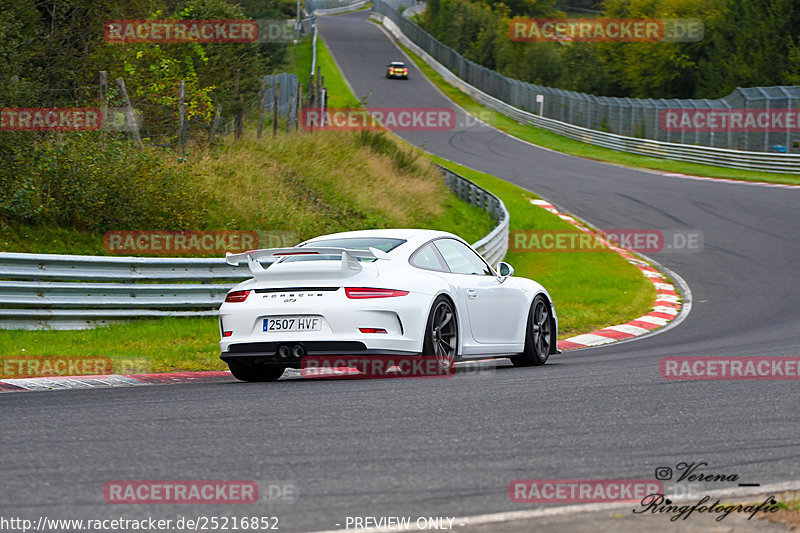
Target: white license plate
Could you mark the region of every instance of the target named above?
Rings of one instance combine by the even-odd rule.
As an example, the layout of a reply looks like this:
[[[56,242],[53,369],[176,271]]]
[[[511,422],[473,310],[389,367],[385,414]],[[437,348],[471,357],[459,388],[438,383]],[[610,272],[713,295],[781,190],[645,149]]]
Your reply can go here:
[[[290,332],[317,331],[321,330],[321,318],[312,316],[292,316],[288,317],[272,317],[263,319],[263,332]]]

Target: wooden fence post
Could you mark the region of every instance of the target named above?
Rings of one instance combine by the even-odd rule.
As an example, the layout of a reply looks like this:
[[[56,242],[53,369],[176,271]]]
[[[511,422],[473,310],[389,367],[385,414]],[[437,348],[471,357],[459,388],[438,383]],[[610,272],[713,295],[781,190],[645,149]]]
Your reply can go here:
[[[99,96],[101,108],[102,123],[101,134],[101,143],[105,146],[108,110],[107,101],[107,71],[99,71]]]
[[[286,130],[287,136],[291,132],[292,112],[292,108],[294,107],[294,103],[296,99],[294,94],[290,92],[289,97],[287,101],[287,125]]]
[[[241,104],[239,101],[239,69],[234,70],[234,84],[233,93],[235,105],[234,130],[234,137],[238,140],[243,135],[243,110]]]
[[[277,136],[278,122],[278,113],[280,80],[275,80],[273,92],[274,93],[273,104],[273,137]]]
[[[295,131],[299,132],[302,126],[301,124],[302,122],[302,86],[298,81],[298,87],[296,107],[295,124]]]
[[[314,107],[317,108],[321,107],[321,82],[320,84],[321,76],[321,67],[317,65],[317,70],[314,91]]]
[[[218,129],[221,117],[222,105],[218,103],[216,110],[215,116],[213,122],[209,138],[209,144],[213,142],[214,137]]]
[[[126,121],[131,136],[138,145],[140,149],[144,147],[140,137],[138,127],[129,96],[127,92],[124,80],[120,76],[116,81],[119,87],[125,102],[125,107]]]
[[[263,123],[263,117],[265,97],[266,85],[266,81],[264,77],[262,77],[259,98],[258,124],[257,133],[257,138],[260,139],[262,135]]]
[[[186,118],[185,95],[185,81],[182,79],[179,86],[179,120],[178,143],[181,154],[185,154],[186,126]]]

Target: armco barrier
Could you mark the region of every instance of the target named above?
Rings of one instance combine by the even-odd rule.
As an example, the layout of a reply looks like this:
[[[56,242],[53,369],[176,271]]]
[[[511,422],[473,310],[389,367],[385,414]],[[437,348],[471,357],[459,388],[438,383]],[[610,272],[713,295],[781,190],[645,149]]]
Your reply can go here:
[[[493,194],[470,181],[438,164],[439,169],[444,173],[446,183],[461,200],[468,202],[489,212],[495,220],[497,226],[487,235],[472,245],[492,266],[500,262],[506,254],[508,247],[510,216],[502,201]]]
[[[446,80],[484,105],[511,117],[519,122],[530,124],[579,141],[619,151],[654,157],[733,168],[784,173],[800,173],[800,154],[747,151],[662,141],[603,132],[545,117],[526,111],[488,94],[458,76],[437,60],[424,45],[434,42],[443,47],[440,43],[415,24],[398,13],[393,7],[383,0],[373,0],[373,11],[383,17],[383,27],[390,32],[404,45],[411,49]],[[411,39],[402,29],[402,27],[420,37],[417,42]],[[450,50],[449,55],[461,57],[454,51]],[[487,75],[493,72],[481,67]]]
[[[369,3],[372,0],[358,0],[354,1],[346,0],[306,0],[306,10],[314,15],[330,15],[348,12],[360,9]]]
[[[174,316],[215,316],[218,308],[233,285],[252,276],[246,266],[232,267],[222,258],[170,258],[91,256],[14,253],[0,253],[0,329],[82,329],[120,320]],[[503,259],[508,247],[509,215],[502,202],[495,196],[459,175],[440,167],[445,176],[445,181],[458,197],[489,212],[497,222],[496,228],[473,246],[493,265]]]
[[[250,277],[247,267],[231,267],[221,258],[161,258],[63,255],[12,253],[0,253],[0,327],[7,329],[81,329],[117,320],[144,317],[216,315],[216,310],[233,284]]]

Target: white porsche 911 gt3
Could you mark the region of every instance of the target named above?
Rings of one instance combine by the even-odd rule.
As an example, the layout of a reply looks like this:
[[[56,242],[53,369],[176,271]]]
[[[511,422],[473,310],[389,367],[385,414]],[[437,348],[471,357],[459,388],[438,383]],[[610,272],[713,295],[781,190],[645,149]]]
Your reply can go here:
[[[390,229],[346,232],[317,237],[291,248],[263,249],[225,256],[231,266],[246,261],[254,278],[237,285],[228,294],[219,311],[221,357],[236,378],[245,381],[271,381],[279,378],[286,367],[299,368],[303,357],[321,355],[373,356],[377,355],[434,356],[440,367],[449,369],[455,361],[480,358],[509,357],[515,366],[543,365],[557,351],[557,319],[552,299],[544,287],[535,281],[513,276],[513,267],[501,261],[496,272],[471,246],[455,235],[441,231],[408,229]]]

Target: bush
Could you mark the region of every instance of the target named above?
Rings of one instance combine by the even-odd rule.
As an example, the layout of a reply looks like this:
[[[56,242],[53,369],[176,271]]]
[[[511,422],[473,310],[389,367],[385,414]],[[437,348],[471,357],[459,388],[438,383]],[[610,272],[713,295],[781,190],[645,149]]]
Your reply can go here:
[[[104,146],[97,136],[73,134],[57,141],[27,142],[23,138],[11,145],[6,138],[0,150],[0,220],[35,225],[54,225],[64,228],[102,232],[112,229],[197,229],[204,217],[203,191],[193,183],[189,171],[178,163],[171,163],[161,154],[152,150],[140,151],[125,141],[108,141]]]

